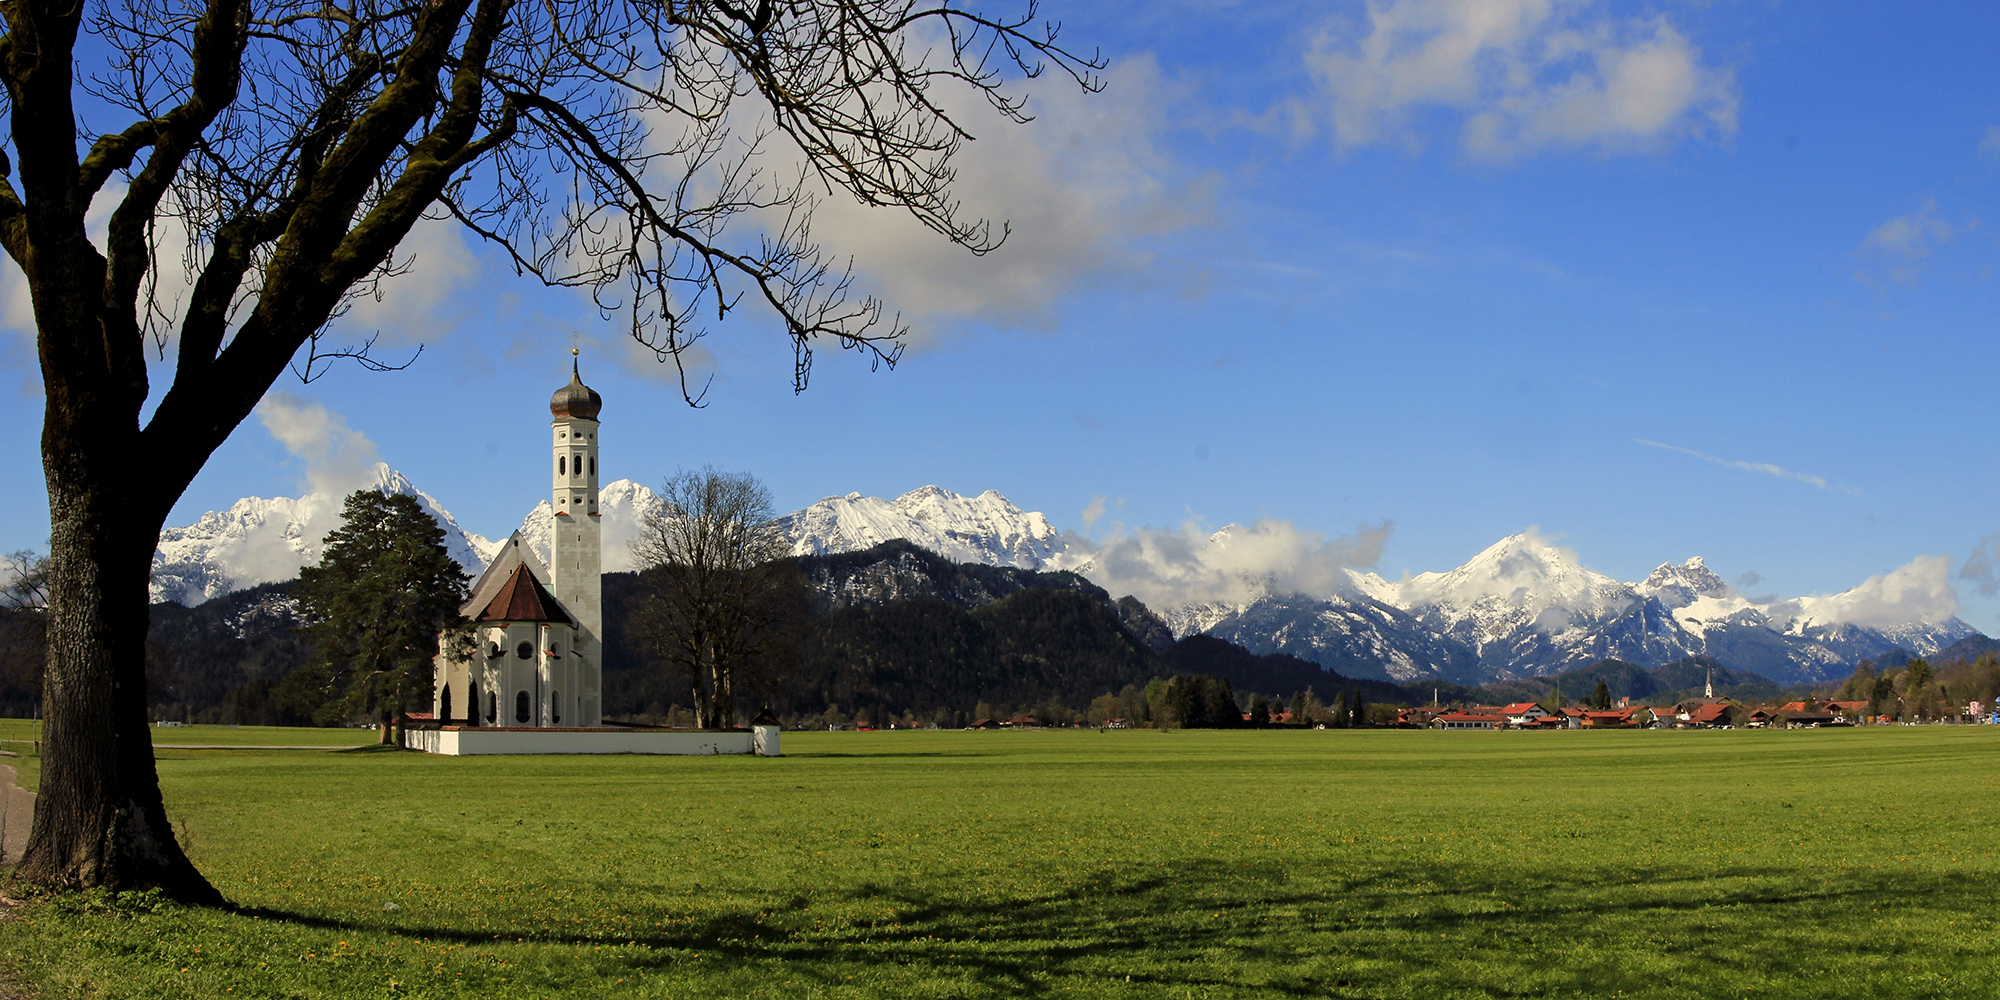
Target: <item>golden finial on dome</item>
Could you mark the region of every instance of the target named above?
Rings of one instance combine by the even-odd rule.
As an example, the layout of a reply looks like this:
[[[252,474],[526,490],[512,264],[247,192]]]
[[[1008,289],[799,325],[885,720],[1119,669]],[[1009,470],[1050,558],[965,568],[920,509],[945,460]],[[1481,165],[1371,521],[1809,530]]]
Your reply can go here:
[[[598,393],[584,385],[580,379],[578,356],[581,352],[574,345],[572,351],[573,365],[571,382],[555,393],[551,401],[551,414],[558,418],[574,417],[596,420],[601,410],[601,398]]]

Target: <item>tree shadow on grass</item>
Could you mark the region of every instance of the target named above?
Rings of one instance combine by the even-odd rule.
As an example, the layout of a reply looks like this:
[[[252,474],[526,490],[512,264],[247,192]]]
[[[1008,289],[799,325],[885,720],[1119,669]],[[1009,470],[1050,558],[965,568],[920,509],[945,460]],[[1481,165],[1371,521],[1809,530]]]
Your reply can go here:
[[[323,929],[478,945],[524,943],[589,948],[615,942],[639,946],[623,963],[635,972],[658,973],[693,953],[783,972],[786,978],[832,988],[859,971],[904,972],[921,968],[995,994],[1047,995],[1082,980],[1285,996],[1363,997],[1402,990],[1396,974],[1431,974],[1456,960],[1513,962],[1528,970],[1548,965],[1531,942],[1553,940],[1590,952],[1609,944],[1648,946],[1614,937],[1639,925],[1688,934],[1719,982],[1747,974],[1784,975],[1789,962],[1818,959],[1788,955],[1783,944],[1740,941],[1745,923],[1811,926],[1813,914],[1890,898],[1926,898],[1936,905],[1976,910],[2000,888],[2000,880],[1978,875],[1917,879],[1893,873],[1845,874],[1833,881],[1782,869],[1733,869],[1719,875],[1621,870],[1601,879],[1537,877],[1412,865],[1341,879],[1308,870],[1215,861],[1163,866],[1141,875],[1108,876],[1041,892],[937,894],[873,882],[811,893],[775,892],[723,912],[691,915],[662,896],[635,898],[626,912],[641,926],[680,920],[672,929],[638,934],[579,934],[528,926],[473,930],[441,925],[388,925],[262,908],[240,908],[241,915]],[[1479,990],[1490,996],[1542,995],[1547,981],[1514,983],[1489,974],[1442,988]],[[1609,986],[1610,980],[1576,980],[1569,987]]]

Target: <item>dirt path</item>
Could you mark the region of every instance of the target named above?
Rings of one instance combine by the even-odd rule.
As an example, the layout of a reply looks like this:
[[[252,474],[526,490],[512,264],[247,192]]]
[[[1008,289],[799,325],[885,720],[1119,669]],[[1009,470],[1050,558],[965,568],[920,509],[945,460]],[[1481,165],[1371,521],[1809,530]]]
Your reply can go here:
[[[0,861],[10,864],[18,860],[26,844],[32,825],[34,813],[35,795],[16,785],[16,771],[11,767],[0,765]]]

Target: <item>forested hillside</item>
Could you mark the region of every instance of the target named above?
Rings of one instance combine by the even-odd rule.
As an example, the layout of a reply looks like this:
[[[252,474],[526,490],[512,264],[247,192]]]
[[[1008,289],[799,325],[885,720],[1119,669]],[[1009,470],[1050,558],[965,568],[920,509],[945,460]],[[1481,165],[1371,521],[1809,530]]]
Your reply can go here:
[[[808,584],[799,628],[788,652],[760,665],[739,706],[748,713],[766,704],[794,721],[909,720],[960,726],[986,715],[1034,714],[1041,720],[1146,715],[1166,705],[1163,680],[1177,676],[1212,676],[1241,696],[1265,695],[1273,713],[1336,703],[1419,704],[1433,699],[1472,704],[1582,700],[1602,681],[1614,697],[1666,704],[1700,693],[1711,672],[1719,695],[1749,702],[1777,697],[1782,689],[1768,678],[1699,656],[1649,668],[1610,658],[1556,676],[1516,679],[1475,687],[1436,682],[1395,683],[1351,678],[1284,652],[1259,655],[1218,637],[1196,634],[1176,641],[1160,617],[1129,596],[1118,600],[1078,575],[953,562],[904,541],[892,541],[866,551],[802,558],[799,565]],[[287,588],[284,582],[237,591],[196,606],[155,605],[147,665],[155,717],[224,723],[275,724],[302,722],[307,712],[282,697],[281,681],[306,661]],[[604,575],[606,715],[634,720],[675,721],[688,701],[685,682],[634,642],[626,626],[642,596],[634,573]],[[0,714],[29,715],[37,706],[35,630],[15,611],[0,627]],[[1950,665],[1992,652],[2000,644],[1978,635],[1930,659],[1951,681]],[[1877,670],[1901,668],[1910,656],[1898,650],[1874,663]]]

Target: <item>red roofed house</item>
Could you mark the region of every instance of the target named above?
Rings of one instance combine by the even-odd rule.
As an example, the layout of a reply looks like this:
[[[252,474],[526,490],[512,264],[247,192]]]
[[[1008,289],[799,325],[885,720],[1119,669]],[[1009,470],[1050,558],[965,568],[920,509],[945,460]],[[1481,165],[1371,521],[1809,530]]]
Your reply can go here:
[[[1695,707],[1688,713],[1685,723],[1689,728],[1710,728],[1733,727],[1737,718],[1734,706],[1720,703]]]
[[[1509,725],[1520,726],[1539,723],[1535,721],[1546,717],[1550,714],[1538,704],[1539,703],[1514,703],[1503,707],[1498,714],[1504,716]]]
[[[1587,728],[1613,728],[1632,725],[1631,710],[1586,711],[1582,712],[1582,725]]]

